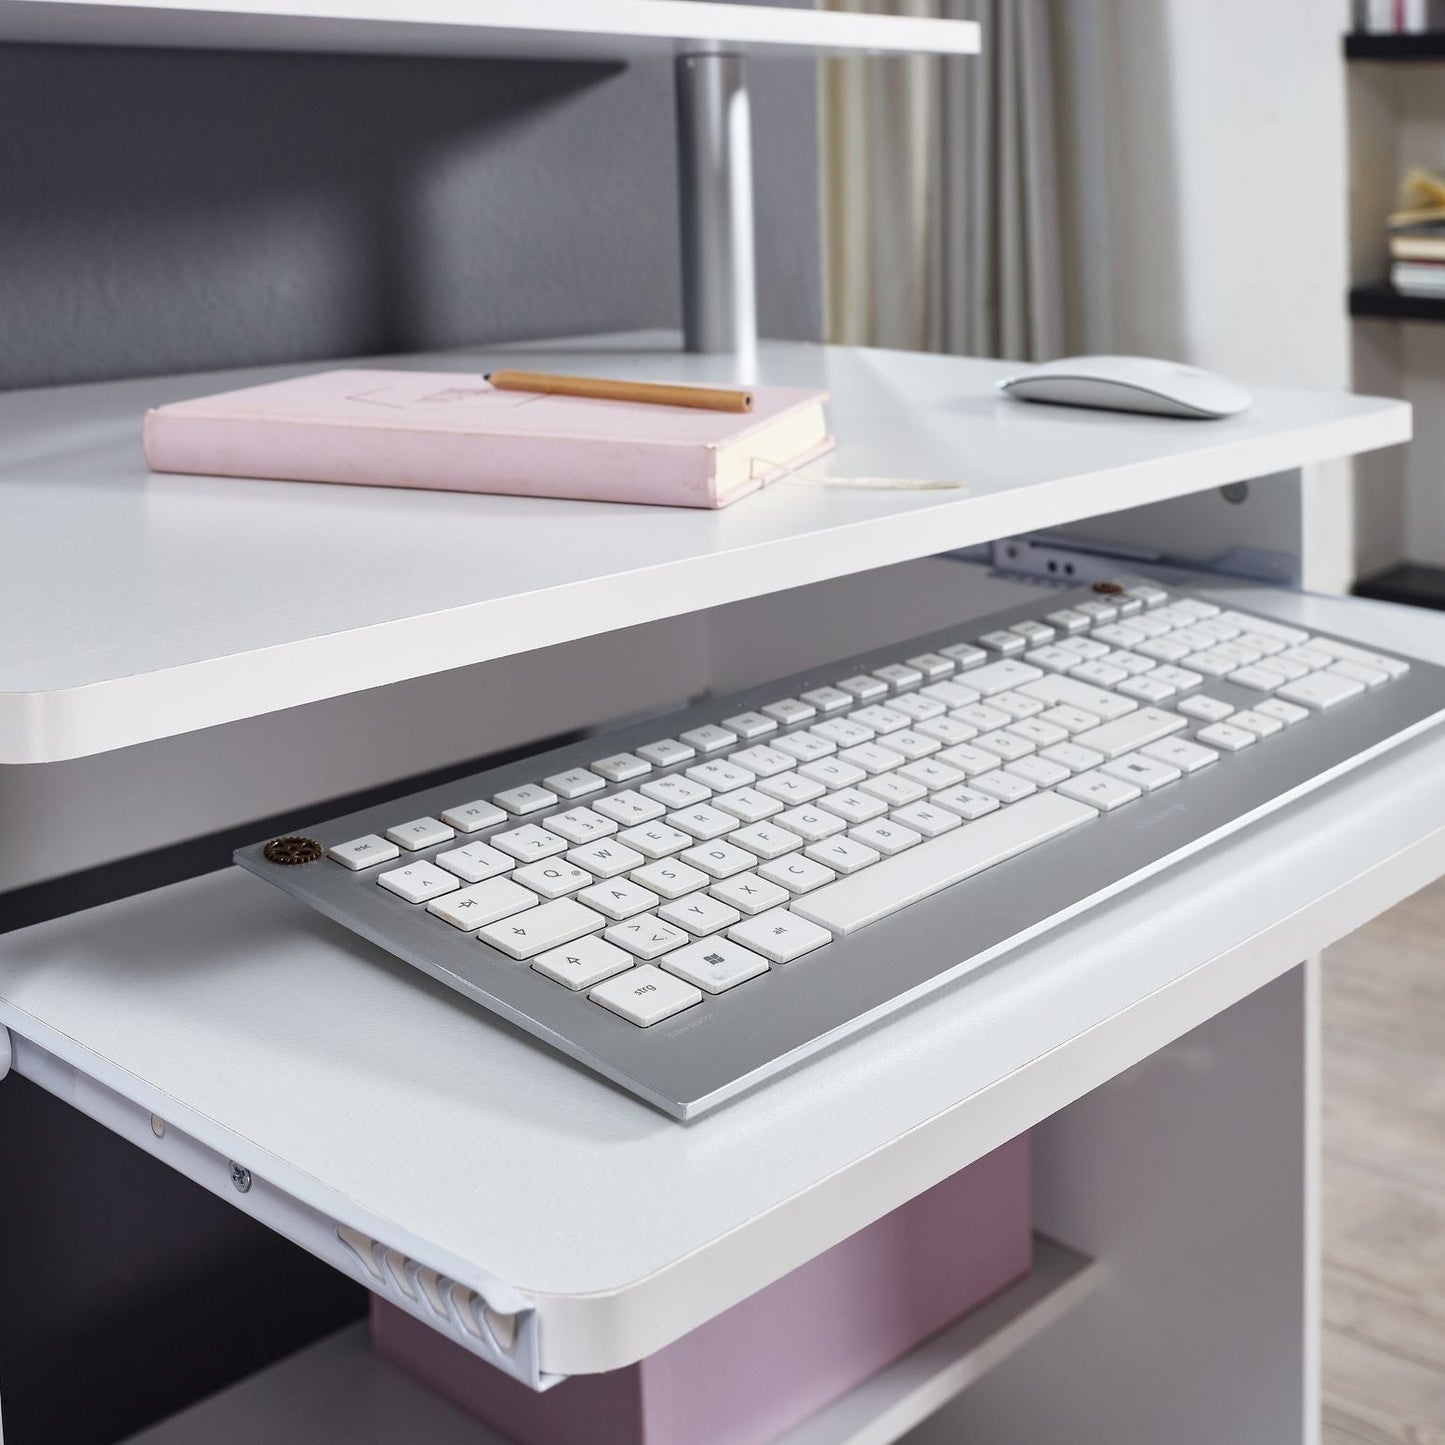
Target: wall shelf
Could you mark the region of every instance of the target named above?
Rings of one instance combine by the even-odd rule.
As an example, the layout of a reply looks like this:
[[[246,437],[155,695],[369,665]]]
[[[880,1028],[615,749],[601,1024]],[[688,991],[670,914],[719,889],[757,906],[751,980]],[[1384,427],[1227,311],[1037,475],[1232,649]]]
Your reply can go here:
[[[1437,322],[1445,319],[1445,295],[1437,297],[1406,294],[1397,290],[1386,282],[1353,287],[1349,294],[1349,313],[1356,318],[1391,319]]]
[[[1396,400],[1258,387],[1250,411],[1223,421],[1200,422],[1032,405],[999,397],[996,383],[1013,369],[1000,361],[768,341],[750,380],[827,388],[838,449],[816,469],[829,476],[922,479],[959,488],[886,490],[780,484],[720,512],[419,491],[150,475],[139,446],[141,415],[148,405],[318,369],[294,366],[11,393],[0,398],[0,525],[10,563],[0,574],[0,615],[13,620],[13,643],[0,658],[0,763],[40,762],[92,754],[907,560],[1403,442],[1410,434],[1410,408]],[[409,355],[379,364],[477,373],[506,364],[679,380],[739,380],[731,359],[680,352],[673,337],[644,335],[501,350]]]
[[[1344,53],[1347,60],[1358,61],[1428,62],[1445,60],[1445,30],[1421,33],[1405,34],[1385,34],[1351,33],[1344,36]]]
[[[235,868],[12,934],[0,941],[0,1022],[14,1037],[14,1069],[396,1303],[404,1303],[338,1234],[338,1225],[391,1248],[535,1322],[536,1363],[543,1376],[608,1370],[652,1352],[1172,1042],[1435,877],[1445,863],[1445,735],[1436,729],[1009,954],[1007,959],[720,1111],[683,1128]],[[1246,587],[1212,590],[1219,599],[1389,649],[1445,661],[1445,618],[1415,609]],[[233,1159],[251,1171],[253,1187],[239,1194],[229,1179]],[[649,1229],[634,1229],[638,1197],[652,1201]],[[482,1354],[458,1322],[448,1337]],[[587,1199],[587,1228],[578,1229],[576,1199]]]
[[[440,55],[456,57],[621,62],[712,46],[753,55],[811,55],[845,53],[966,55],[979,51],[980,27],[974,22],[678,0],[439,0],[0,0],[0,42]]]

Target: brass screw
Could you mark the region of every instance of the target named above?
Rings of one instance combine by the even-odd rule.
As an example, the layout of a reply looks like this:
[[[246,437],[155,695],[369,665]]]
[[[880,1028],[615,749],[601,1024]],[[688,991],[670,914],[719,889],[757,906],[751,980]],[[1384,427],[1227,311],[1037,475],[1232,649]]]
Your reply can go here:
[[[270,862],[284,866],[292,866],[312,863],[323,856],[324,850],[321,844],[311,838],[291,835],[273,840],[263,847],[263,856]]]

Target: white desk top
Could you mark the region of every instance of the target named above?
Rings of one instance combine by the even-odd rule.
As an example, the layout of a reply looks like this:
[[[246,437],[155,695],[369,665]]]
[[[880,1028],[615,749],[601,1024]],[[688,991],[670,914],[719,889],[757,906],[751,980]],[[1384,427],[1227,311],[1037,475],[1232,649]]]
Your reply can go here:
[[[1423,737],[1025,948],[931,1001],[688,1127],[662,1117],[255,880],[231,870],[0,938],[0,1023],[317,1209],[481,1289],[481,1271],[514,1284],[538,1305],[543,1369],[564,1373],[610,1368],[656,1349],[1151,1053],[1445,870],[1445,733]],[[1315,626],[1445,662],[1445,616],[1351,599],[1302,598],[1241,588],[1234,600]]]
[[[852,52],[970,54],[979,50],[980,31],[974,22],[905,16],[818,12],[807,5],[789,8],[676,0],[0,0],[0,40],[50,43],[407,54],[591,61],[622,61],[713,45],[754,55],[802,55]]]
[[[7,625],[0,661],[0,763],[39,762],[94,753],[720,604],[1407,440],[1410,412],[1404,402],[1262,388],[1251,411],[1230,421],[1194,422],[1036,406],[998,398],[994,384],[1012,368],[996,361],[768,342],[758,368],[763,381],[828,387],[838,451],[820,466],[835,474],[963,481],[969,490],[853,490],[782,483],[720,512],[385,489],[150,475],[139,451],[140,416],[147,406],[316,368],[290,367],[21,392],[0,397],[0,613]],[[556,356],[542,348],[406,356],[397,366],[481,371],[510,361],[630,375],[731,380],[728,359],[680,354],[655,337],[602,339]]]

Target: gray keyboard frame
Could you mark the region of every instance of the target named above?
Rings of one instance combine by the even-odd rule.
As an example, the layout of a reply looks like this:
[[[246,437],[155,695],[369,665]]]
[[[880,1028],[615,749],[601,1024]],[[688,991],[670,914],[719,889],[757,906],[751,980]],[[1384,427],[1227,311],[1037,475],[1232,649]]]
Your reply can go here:
[[[1412,659],[1408,674],[1309,719],[843,939],[643,1030],[505,955],[376,885],[376,867],[355,873],[325,858],[309,865],[281,866],[265,860],[260,843],[237,850],[236,863],[678,1119],[691,1119],[934,992],[1052,927],[1416,735],[1445,717],[1445,669]],[[1097,595],[1085,588],[1043,593],[1033,602],[678,711],[303,829],[328,847],[616,753],[886,664],[1063,608]],[[1202,689],[1244,708],[1261,696],[1223,679],[1206,679]],[[492,834],[490,829],[405,856],[411,862]],[[478,1029],[478,1049],[487,1047],[486,1029]]]

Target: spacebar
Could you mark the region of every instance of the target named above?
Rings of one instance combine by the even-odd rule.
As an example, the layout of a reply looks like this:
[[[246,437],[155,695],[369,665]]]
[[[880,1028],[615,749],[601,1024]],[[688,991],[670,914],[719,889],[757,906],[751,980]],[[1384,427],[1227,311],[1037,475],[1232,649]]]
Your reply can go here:
[[[789,905],[791,911],[840,935],[848,934],[1099,816],[1097,809],[1053,793],[1039,793],[935,839],[923,843],[797,899]]]

